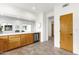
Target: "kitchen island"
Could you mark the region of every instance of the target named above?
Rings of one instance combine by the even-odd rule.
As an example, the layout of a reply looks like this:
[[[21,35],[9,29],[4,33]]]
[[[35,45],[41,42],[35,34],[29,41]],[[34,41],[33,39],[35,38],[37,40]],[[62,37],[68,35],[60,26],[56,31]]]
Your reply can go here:
[[[9,50],[21,47],[27,45],[34,43],[34,33],[10,33],[6,34],[2,33],[4,34],[0,34],[0,53],[2,53]]]

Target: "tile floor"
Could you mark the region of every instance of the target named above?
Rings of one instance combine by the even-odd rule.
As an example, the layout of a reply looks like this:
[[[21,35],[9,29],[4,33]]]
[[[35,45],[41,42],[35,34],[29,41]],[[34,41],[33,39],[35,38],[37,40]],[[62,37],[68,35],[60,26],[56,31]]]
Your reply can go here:
[[[56,48],[54,48],[53,40],[49,40],[49,41],[43,43],[37,42],[37,43],[26,46],[19,48],[9,51],[5,52],[2,54],[0,55],[73,55],[73,54],[69,52],[62,49]]]

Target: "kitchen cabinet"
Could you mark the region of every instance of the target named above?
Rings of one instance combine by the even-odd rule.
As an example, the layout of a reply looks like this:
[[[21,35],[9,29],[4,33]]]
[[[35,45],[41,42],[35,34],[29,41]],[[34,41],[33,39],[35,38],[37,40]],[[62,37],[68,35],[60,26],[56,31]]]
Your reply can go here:
[[[27,39],[28,42],[26,43],[30,44],[34,42],[34,37],[33,39],[34,34],[28,34],[28,41]]]
[[[22,34],[21,37],[21,46],[27,45],[27,43],[28,35],[24,34]]]
[[[20,35],[12,35],[10,36],[9,37],[9,49],[11,49],[15,48],[20,47]]]
[[[9,50],[20,47],[26,45],[28,45],[34,43],[34,33],[29,33],[31,34],[20,34],[12,35],[8,35],[0,36],[0,53],[1,53],[5,51]]]
[[[8,36],[0,36],[0,53],[4,51],[8,50],[8,46],[9,42]]]
[[[21,37],[21,46],[27,45],[33,43],[34,39],[33,41],[33,34],[32,33],[30,34],[22,34]]]

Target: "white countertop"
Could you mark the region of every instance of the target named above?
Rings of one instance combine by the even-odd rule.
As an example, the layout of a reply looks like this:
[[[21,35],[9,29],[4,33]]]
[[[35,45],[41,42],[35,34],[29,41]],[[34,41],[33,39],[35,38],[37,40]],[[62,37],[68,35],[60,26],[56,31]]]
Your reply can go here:
[[[0,36],[8,35],[12,35],[21,34],[29,34],[27,32],[24,32],[20,33],[0,33]],[[34,32],[28,32],[31,33],[36,33]]]

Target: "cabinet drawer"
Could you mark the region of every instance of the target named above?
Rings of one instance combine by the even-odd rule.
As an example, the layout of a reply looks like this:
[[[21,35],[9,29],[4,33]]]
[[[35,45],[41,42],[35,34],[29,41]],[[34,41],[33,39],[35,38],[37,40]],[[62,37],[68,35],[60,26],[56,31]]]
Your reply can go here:
[[[33,34],[26,34],[29,36],[33,36]]]
[[[10,38],[20,38],[20,35],[12,35],[10,36],[8,37]]]
[[[8,39],[8,36],[0,36],[0,39]]]

